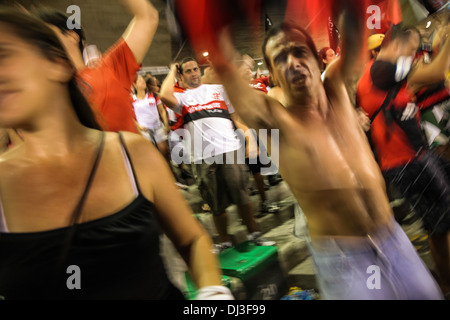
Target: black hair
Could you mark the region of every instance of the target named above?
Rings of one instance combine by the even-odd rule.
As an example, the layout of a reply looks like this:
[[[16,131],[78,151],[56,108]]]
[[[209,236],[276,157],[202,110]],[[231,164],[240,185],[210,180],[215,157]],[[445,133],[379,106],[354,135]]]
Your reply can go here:
[[[183,65],[188,62],[192,61],[197,62],[197,60],[191,57],[187,57],[185,58],[179,63],[179,67],[178,72],[181,74],[183,74]]]
[[[78,35],[79,39],[79,43],[78,45],[81,53],[83,53],[84,47],[84,43],[86,39],[83,28],[75,22],[73,28],[68,28],[67,22],[69,17],[64,13],[53,8],[41,6],[33,10],[33,14],[45,22],[54,26],[58,28],[63,34],[67,34],[69,31],[73,31]]]
[[[324,59],[326,58],[326,54],[329,49],[332,49],[329,47],[323,47],[320,51],[319,49],[318,56],[319,54],[319,58]]]
[[[406,26],[401,23],[398,24],[394,25],[393,25],[389,28],[385,35],[385,37],[382,42],[381,44],[381,48],[385,48],[395,40],[399,40],[403,43],[406,43],[410,38],[413,32],[415,32],[419,35],[420,43],[422,43],[422,37],[420,32],[417,28],[410,26]]]
[[[266,47],[269,40],[273,37],[277,35],[282,32],[287,32],[291,30],[295,30],[300,32],[305,38],[306,43],[309,48],[314,56],[318,63],[319,68],[322,66],[321,62],[319,58],[315,43],[311,37],[306,31],[306,30],[291,21],[286,21],[282,23],[277,25],[276,25],[269,29],[265,36],[262,46],[262,50],[264,59],[267,67],[270,69],[272,68],[270,61],[267,56],[266,51]]]
[[[61,59],[72,65],[63,46],[53,31],[44,23],[38,18],[11,7],[0,7],[0,23],[4,23],[11,27],[14,33],[19,37],[25,40],[30,44],[39,49],[45,57],[52,61],[57,59]],[[100,129],[96,119],[95,115],[86,99],[82,93],[79,80],[76,78],[74,72],[74,75],[68,84],[68,88],[70,96],[71,103],[81,123],[89,128]]]
[[[321,70],[324,70],[327,66],[327,64],[322,60],[326,60],[327,56],[327,51],[333,48],[327,47],[323,47],[322,49],[318,51],[318,55],[320,59],[321,65]]]

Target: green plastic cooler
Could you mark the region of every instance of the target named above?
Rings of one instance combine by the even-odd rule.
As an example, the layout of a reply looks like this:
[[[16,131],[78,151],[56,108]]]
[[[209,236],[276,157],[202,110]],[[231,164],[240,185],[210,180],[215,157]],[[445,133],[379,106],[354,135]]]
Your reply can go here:
[[[225,250],[219,254],[219,259],[223,274],[226,276],[239,278],[242,282],[246,289],[247,295],[247,300],[275,300],[279,299],[284,295],[288,288],[286,278],[280,266],[278,259],[278,252],[276,246],[256,246],[254,243],[247,241],[236,246]]]

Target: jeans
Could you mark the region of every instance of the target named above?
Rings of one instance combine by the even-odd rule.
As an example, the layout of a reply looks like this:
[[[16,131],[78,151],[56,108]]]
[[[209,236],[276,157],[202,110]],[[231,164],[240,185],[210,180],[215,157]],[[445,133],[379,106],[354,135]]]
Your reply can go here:
[[[324,237],[309,239],[308,245],[316,267],[317,280],[321,299],[330,300],[441,300],[443,296],[436,282],[426,266],[418,255],[414,247],[398,223],[393,221],[395,231],[390,232],[387,228],[378,230],[373,234],[362,237]]]

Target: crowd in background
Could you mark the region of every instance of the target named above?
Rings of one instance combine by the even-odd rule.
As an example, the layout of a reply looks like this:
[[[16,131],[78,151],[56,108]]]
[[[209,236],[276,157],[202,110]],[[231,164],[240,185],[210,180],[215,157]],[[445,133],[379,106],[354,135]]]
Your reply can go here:
[[[217,75],[213,63],[200,67],[194,57],[184,57],[173,64],[167,77],[160,80],[150,73],[139,71],[158,24],[158,15],[149,1],[129,0],[126,5],[134,14],[135,22],[109,50],[93,55],[98,58],[94,63],[85,49],[86,43],[81,31],[72,34],[65,26],[66,16],[50,9],[24,14],[23,20],[36,28],[31,30],[48,42],[48,47],[36,47],[53,62],[65,60],[64,71],[55,75],[60,83],[66,83],[65,73],[78,82],[79,91],[52,96],[68,105],[76,105],[80,99],[89,103],[92,110],[70,110],[71,116],[30,104],[45,111],[18,116],[8,116],[6,107],[0,110],[0,174],[3,180],[0,184],[0,244],[14,246],[14,237],[8,238],[8,233],[35,232],[78,226],[80,231],[93,220],[106,218],[134,199],[148,198],[154,204],[135,202],[145,210],[158,213],[158,220],[188,263],[201,291],[200,298],[229,299],[232,295],[220,282],[215,255],[233,246],[227,230],[226,208],[235,203],[248,233],[248,240],[262,246],[275,246],[275,242],[264,239],[254,219],[263,215],[276,213],[279,208],[266,197],[266,190],[285,178],[276,170],[264,175],[260,174],[274,163],[262,163],[263,157],[270,159],[267,146],[254,134],[243,134],[251,128],[234,106],[235,98],[222,85],[224,74]],[[355,71],[358,80],[345,84],[347,95],[384,179],[389,201],[400,200],[405,204],[400,208],[394,208],[394,217],[400,225],[411,214],[422,220],[430,239],[430,246],[436,265],[436,277],[444,294],[450,291],[449,235],[450,203],[450,151],[449,144],[450,122],[450,27],[448,12],[430,35],[413,26],[393,25],[384,33],[374,33],[367,38],[365,67]],[[66,125],[69,129],[56,125],[51,132],[68,138],[48,149],[56,152],[61,145],[73,143],[82,157],[69,154],[71,170],[78,168],[89,171],[91,153],[98,151],[99,166],[94,165],[96,177],[86,183],[85,197],[78,203],[78,192],[66,187],[60,189],[54,184],[28,199],[28,195],[49,181],[39,178],[39,172],[65,174],[64,167],[36,153],[27,153],[35,147],[46,145],[35,133],[56,122],[52,117]],[[283,90],[284,85],[271,75],[261,75],[253,59],[243,52],[231,62],[249,87],[286,107],[291,103]],[[219,238],[215,246],[195,220],[179,192],[194,184],[198,186],[206,211],[212,213]],[[135,267],[126,270],[141,275],[129,283],[135,285],[141,280],[161,282],[161,291],[153,290],[151,298],[180,298],[179,293],[165,277],[162,264],[155,255],[142,261],[144,266],[158,270],[151,280]],[[323,85],[328,88],[341,57],[341,48],[324,47],[315,52]],[[23,31],[6,13],[0,13],[0,25],[7,25],[10,37],[30,41],[30,32]],[[98,229],[84,239],[79,235],[69,239],[75,247],[102,238]],[[197,154],[193,144],[184,133],[189,132],[192,139],[197,133],[206,143],[201,151],[214,150],[209,154]],[[78,211],[64,213],[61,219],[58,208],[63,202],[78,207]],[[53,199],[39,211],[41,215],[31,217],[32,208],[49,198]],[[244,154],[245,163],[220,163],[219,159],[237,159],[240,151]],[[255,209],[249,197],[252,191],[261,196],[261,206]],[[85,181],[68,174],[67,179],[82,190]],[[130,246],[117,242],[118,252],[128,257]],[[142,230],[143,237],[156,247],[155,235]],[[125,231],[113,224],[113,231],[132,238],[133,230]],[[68,254],[69,260],[77,258],[89,260],[75,250]],[[13,287],[15,283],[0,277],[0,296],[3,285]],[[32,255],[26,264],[41,263],[42,256]],[[154,228],[155,222],[137,216],[147,228]],[[49,31],[38,33],[40,21],[45,21]],[[35,95],[44,104],[52,100],[47,95]],[[15,272],[20,275],[28,269],[20,263]],[[42,90],[49,93],[60,88],[53,84]],[[122,184],[104,195],[104,187]],[[20,292],[11,290],[5,296],[20,297]],[[138,230],[140,223],[133,220],[122,222],[132,224]],[[37,167],[28,167],[30,159],[36,159]],[[92,287],[93,292],[105,283],[100,282]],[[19,186],[29,178],[29,188]],[[57,256],[58,249],[52,247],[49,252]],[[14,76],[5,70],[4,79]],[[200,110],[192,109],[196,105],[207,106]],[[109,132],[104,137],[95,130]],[[105,250],[107,243],[101,243],[99,249]],[[43,237],[41,245],[50,247]],[[115,297],[104,291],[103,297]],[[125,160],[114,151],[119,149]],[[121,133],[119,140],[112,133]],[[21,218],[12,216],[21,211]],[[0,69],[0,89],[3,74]]]

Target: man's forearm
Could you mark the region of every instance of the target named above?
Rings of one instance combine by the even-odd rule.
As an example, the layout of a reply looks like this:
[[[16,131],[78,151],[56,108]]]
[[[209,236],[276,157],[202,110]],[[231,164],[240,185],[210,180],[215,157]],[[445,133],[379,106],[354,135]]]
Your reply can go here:
[[[340,15],[335,17],[339,19],[340,29],[342,30],[341,53],[340,62],[341,75],[345,78],[349,75],[354,75],[355,72],[362,71],[364,65],[367,59],[365,47],[366,39],[366,29],[364,20],[365,14],[364,1],[356,0],[340,1],[336,1],[334,9],[332,10]]]
[[[159,96],[161,100],[167,107],[171,108],[175,107],[174,87],[175,83],[175,75],[177,71],[177,67],[176,65],[172,65],[169,73],[166,77],[161,85]]]

